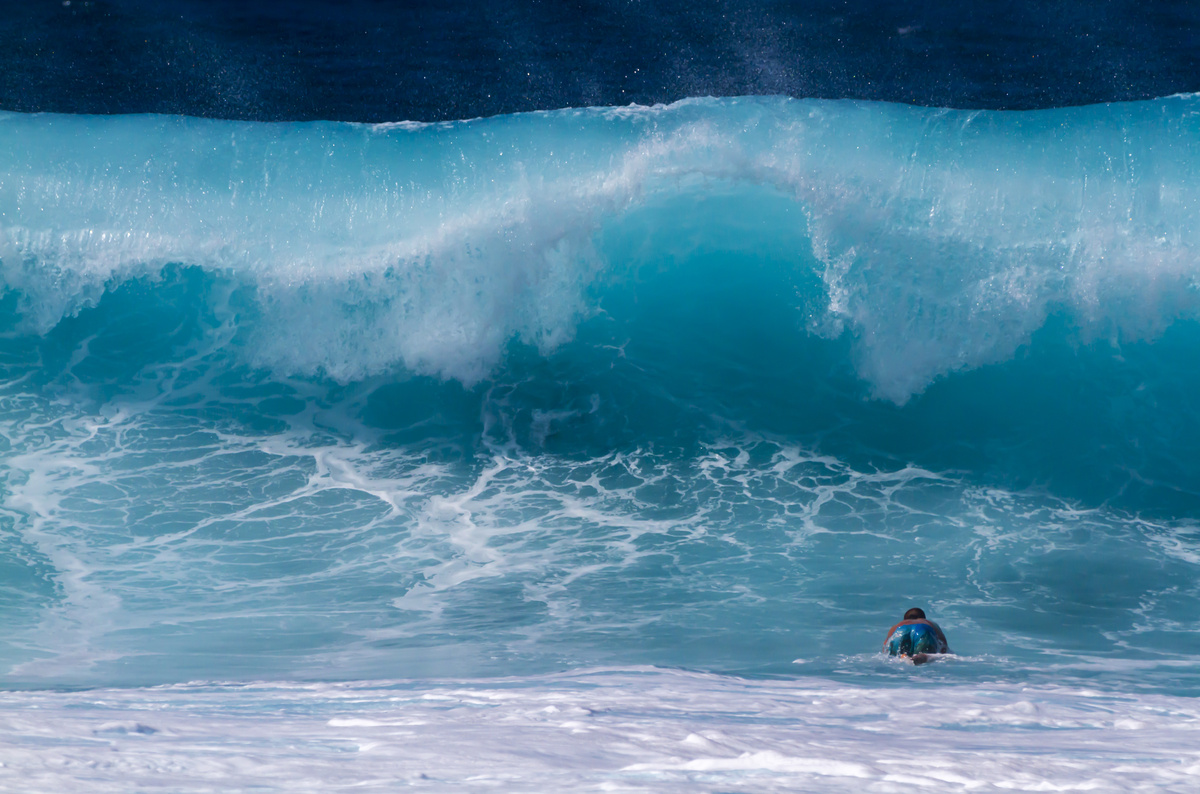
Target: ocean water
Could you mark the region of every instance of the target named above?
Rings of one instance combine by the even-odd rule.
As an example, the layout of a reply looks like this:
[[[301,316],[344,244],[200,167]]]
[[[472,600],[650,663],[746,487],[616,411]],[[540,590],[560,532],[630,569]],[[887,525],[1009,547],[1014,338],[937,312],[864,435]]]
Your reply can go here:
[[[1200,779],[1200,372],[1200,94],[1047,108],[1046,79],[1054,70],[1026,74],[1011,108],[949,109],[868,99],[787,97],[732,78],[725,49],[692,67],[749,95],[588,107],[570,80],[520,101],[566,108],[499,113],[472,85],[422,94],[420,108],[468,108],[460,120],[367,122],[271,118],[375,118],[395,106],[360,97],[352,109],[263,100],[271,58],[218,113],[201,92],[171,114],[151,113],[159,92],[89,94],[18,47],[23,80],[0,85],[0,264],[0,789],[26,791],[435,789],[695,791],[1194,790]],[[954,655],[918,668],[880,654],[886,628],[917,605],[945,628]],[[61,23],[68,12],[141,20],[121,35],[171,29],[184,38],[221,27],[185,2],[177,26],[138,5],[27,9]],[[997,105],[967,83],[900,79],[890,84],[975,108]],[[330,27],[373,18],[367,3],[329,14]],[[659,66],[654,78],[686,93],[690,84]],[[615,78],[601,69],[592,89],[610,98]],[[1134,96],[1160,84],[1133,80],[1120,89]],[[24,47],[48,34],[30,21]],[[204,63],[167,79],[197,80]]]

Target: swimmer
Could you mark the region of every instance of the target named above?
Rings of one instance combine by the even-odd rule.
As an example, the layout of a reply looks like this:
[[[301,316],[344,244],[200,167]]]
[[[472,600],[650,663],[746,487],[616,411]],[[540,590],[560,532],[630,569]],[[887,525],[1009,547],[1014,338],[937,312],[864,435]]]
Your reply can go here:
[[[890,629],[883,647],[890,656],[897,656],[910,659],[914,665],[921,665],[932,660],[933,655],[950,653],[947,640],[941,628],[935,623],[926,619],[924,611],[919,608],[911,608],[904,615],[904,619]]]

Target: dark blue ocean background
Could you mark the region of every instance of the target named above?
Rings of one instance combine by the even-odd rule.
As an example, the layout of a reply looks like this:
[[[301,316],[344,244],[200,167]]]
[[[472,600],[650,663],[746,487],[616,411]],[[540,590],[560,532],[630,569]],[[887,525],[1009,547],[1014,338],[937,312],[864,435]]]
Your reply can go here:
[[[665,103],[688,97],[781,94],[795,97],[856,98],[940,107],[1028,109],[1147,99],[1196,90],[1200,63],[1200,8],[1183,0],[1148,2],[1130,0],[964,3],[941,0],[922,2],[738,2],[643,0],[600,2],[436,2],[239,0],[37,0],[4,3],[0,23],[0,109],[72,113],[161,113],[250,120],[439,121],[566,107]]]

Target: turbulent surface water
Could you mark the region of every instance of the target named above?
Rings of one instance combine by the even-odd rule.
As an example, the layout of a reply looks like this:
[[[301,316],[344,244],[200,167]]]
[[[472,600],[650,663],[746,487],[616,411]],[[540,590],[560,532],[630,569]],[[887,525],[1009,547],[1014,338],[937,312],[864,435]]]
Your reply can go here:
[[[212,791],[216,789],[325,791],[398,789],[544,791],[873,791],[1192,791],[1199,771],[1195,738],[1200,719],[1195,700],[1154,695],[1135,697],[1057,687],[1035,690],[1000,685],[891,689],[834,686],[822,681],[755,681],[672,671],[635,669],[415,686],[410,682],[178,686],[79,693],[7,693],[0,698],[8,738],[0,780],[26,790],[60,791],[84,784],[89,791]]]
[[[858,697],[908,699],[929,683],[978,718],[989,697],[1034,705],[1030,726],[1080,726],[1093,701],[1150,733],[1138,757],[1196,727],[1198,587],[1200,275],[1200,98],[1181,96],[1146,102],[1016,113],[934,110],[876,103],[758,98],[690,100],[667,106],[554,111],[442,124],[252,123],[155,116],[0,115],[0,616],[0,662],[9,688],[146,687],[215,680],[312,682],[517,677],[533,699],[602,682],[659,702],[664,691],[739,724],[771,725],[775,717],[726,715],[738,697],[769,697],[736,677],[805,677],[806,685],[780,683],[780,704],[808,685],[844,705]],[[815,753],[804,733],[722,743],[690,727],[700,760],[649,746],[593,756],[579,768],[630,769],[633,777],[564,777],[559,785],[695,783],[685,772],[816,774],[905,786],[847,743]],[[946,627],[956,659],[913,671],[878,655],[884,629],[916,604]],[[212,709],[234,709],[222,688],[137,691],[169,713],[203,694]],[[1191,785],[1196,754],[1164,769],[1154,785]],[[112,696],[45,695],[64,717]],[[950,753],[972,753],[970,718],[954,719]],[[150,743],[172,733],[117,721],[118,732]],[[638,666],[681,668],[718,677],[624,672]],[[956,755],[943,782],[975,785]],[[274,695],[245,690],[245,701],[270,714]],[[1012,781],[1015,767],[1000,765],[975,781]],[[898,717],[906,708],[875,703],[869,719]],[[645,718],[664,736],[679,726],[658,712]],[[1090,757],[1089,740],[1062,748],[1063,758]],[[598,669],[558,684],[536,675]],[[843,759],[836,772],[813,771],[816,757]],[[58,737],[70,767],[75,727]],[[1156,702],[1161,721],[1130,716]],[[391,703],[384,684],[361,697]],[[278,697],[301,704],[303,686]],[[15,716],[8,735],[30,736]]]

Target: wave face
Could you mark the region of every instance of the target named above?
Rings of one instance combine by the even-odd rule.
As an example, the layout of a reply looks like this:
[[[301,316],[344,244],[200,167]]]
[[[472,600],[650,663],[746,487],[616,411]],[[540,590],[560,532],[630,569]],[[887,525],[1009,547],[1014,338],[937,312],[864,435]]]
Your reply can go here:
[[[933,110],[883,104],[762,98],[688,100],[670,106],[567,110],[441,124],[247,123],[153,116],[97,117],[0,114],[0,443],[2,659],[13,682],[144,684],[198,679],[512,675],[592,665],[648,664],[753,674],[804,673],[886,679],[893,669],[874,654],[886,628],[911,603],[924,604],[973,664],[938,666],[941,678],[1068,676],[1176,691],[1195,691],[1197,577],[1200,497],[1200,288],[1200,98],[1181,96],[1149,102],[1018,113]]]

